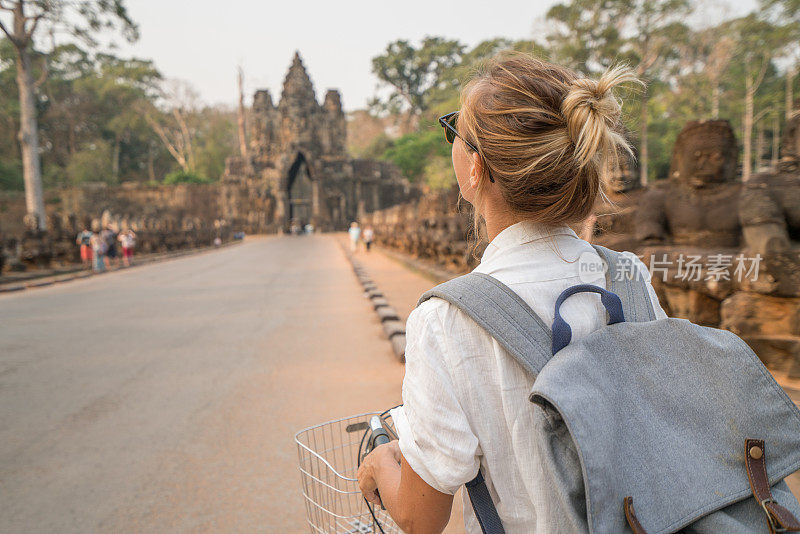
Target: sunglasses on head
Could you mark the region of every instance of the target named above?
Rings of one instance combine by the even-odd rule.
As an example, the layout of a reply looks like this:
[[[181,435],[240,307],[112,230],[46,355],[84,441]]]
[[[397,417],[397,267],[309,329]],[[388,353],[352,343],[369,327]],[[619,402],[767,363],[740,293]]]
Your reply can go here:
[[[457,128],[456,129],[459,111],[455,111],[442,116],[438,120],[440,124],[444,129],[447,142],[453,144],[456,136],[460,138],[467,146],[480,155],[480,151],[471,143],[458,133]],[[487,166],[487,174],[488,172],[490,182],[494,183],[494,180]]]

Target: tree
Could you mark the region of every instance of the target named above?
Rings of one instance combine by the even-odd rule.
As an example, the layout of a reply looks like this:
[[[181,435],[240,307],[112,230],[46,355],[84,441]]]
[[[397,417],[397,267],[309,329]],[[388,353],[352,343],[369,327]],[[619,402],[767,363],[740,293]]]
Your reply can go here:
[[[460,88],[476,67],[499,52],[506,49],[518,48],[521,43],[502,38],[496,38],[481,42],[471,49],[462,53],[459,62],[441,72],[439,79],[447,82],[435,84],[426,94],[425,100],[426,108],[423,114],[426,122],[436,123],[436,118],[457,108],[459,104]]]
[[[0,148],[0,161],[4,162],[0,171],[0,189],[9,188],[24,190],[21,163],[19,159],[19,152],[17,136],[18,128],[19,110],[14,62],[15,53],[13,47],[8,39],[0,38],[0,96]]]
[[[689,33],[687,27],[680,21],[690,13],[692,5],[686,0],[635,0],[628,3],[631,35],[627,40],[625,48],[636,65],[635,70],[638,76],[646,82],[658,76],[658,71],[663,68],[665,63],[674,57],[671,53],[674,49],[674,44]],[[648,104],[649,92],[646,85],[641,94],[641,109],[639,159],[640,181],[643,186],[647,186],[649,157],[648,142]]]
[[[736,44],[735,39],[727,33],[725,25],[715,25],[689,32],[688,38],[680,43],[676,75],[674,79],[680,91],[685,92],[689,101],[695,104],[692,111],[694,115],[719,119],[722,90],[722,84],[734,55]]]
[[[190,120],[198,125],[195,134],[194,146],[196,163],[196,173],[210,181],[216,181],[224,173],[225,159],[237,152],[237,115],[234,111],[219,107],[205,107],[196,114],[198,115]]]
[[[386,100],[375,98],[370,105],[375,109],[395,113],[405,113],[407,125],[413,123],[420,114],[427,109],[427,97],[431,90],[458,86],[459,80],[442,76],[460,62],[465,46],[455,40],[450,40],[440,37],[425,37],[418,49],[407,41],[401,40],[390,43],[383,54],[372,59],[372,70],[380,81],[392,88]]]
[[[713,41],[706,65],[705,71],[708,78],[712,85],[712,98],[711,115],[713,119],[719,119],[719,114],[721,89],[720,86],[722,77],[734,55],[735,43],[730,37],[724,37]],[[711,34],[707,31],[706,35],[710,38]]]
[[[142,136],[146,125],[136,110],[138,104],[154,97],[157,84],[162,78],[151,62],[134,59],[122,59],[106,54],[99,54],[96,58],[96,74],[80,81],[76,86],[94,95],[93,104],[94,113],[106,118],[98,133],[110,143],[112,148],[111,169],[112,182],[116,183],[120,179],[122,160],[123,144],[131,142],[134,136]]]
[[[787,120],[792,117],[794,110],[793,83],[796,72],[798,49],[798,39],[800,39],[800,0],[760,0],[760,6],[763,19],[783,26],[787,38],[789,42],[787,53],[789,62],[787,67],[785,84],[785,116]]]
[[[199,109],[197,94],[189,84],[176,80],[171,80],[163,87],[161,111],[154,105],[148,105],[144,113],[145,119],[184,172],[194,172],[196,168],[194,141],[197,128],[194,120]]]
[[[42,191],[42,176],[39,155],[39,140],[36,92],[44,78],[34,79],[34,59],[40,55],[33,49],[39,32],[48,30],[51,36],[60,31],[91,45],[97,44],[92,35],[101,29],[121,29],[125,37],[131,42],[138,38],[137,27],[129,17],[123,0],[86,0],[82,2],[74,2],[67,0],[0,0],[0,12],[10,13],[10,20],[0,18],[0,30],[4,33],[15,49],[16,78],[19,95],[20,119],[18,136],[22,157],[26,197],[26,208],[29,216],[35,216],[39,230],[46,230],[46,219]]]
[[[240,66],[237,70],[238,105],[237,116],[238,134],[240,155],[243,157],[247,157],[246,117],[245,112],[243,81],[244,75],[243,70]]]
[[[424,183],[426,176],[426,168],[432,160],[440,158],[448,161],[451,151],[450,145],[443,141],[443,137],[440,131],[429,130],[424,132],[415,132],[401,137],[384,153],[384,158],[395,163],[409,180],[416,183]]]
[[[688,29],[682,21],[689,15],[692,6],[688,0],[572,0],[567,3],[557,4],[548,11],[547,18],[556,24],[550,37],[555,57],[588,74],[597,74],[613,63],[623,59],[633,63],[637,75],[646,82],[658,79],[668,62],[675,59],[674,46],[688,33]],[[646,86],[641,93],[639,128],[640,132],[639,147],[640,182],[644,185],[648,182],[648,110],[649,90]]]
[[[752,135],[755,124],[755,107],[756,95],[770,68],[774,69],[772,64],[773,60],[786,45],[789,35],[785,26],[776,26],[766,20],[760,19],[753,14],[728,22],[736,36],[737,47],[735,56],[737,68],[741,68],[744,87],[744,108],[742,122],[743,162],[742,163],[742,181],[748,181],[752,173],[753,161],[752,155],[753,149]]]
[[[550,44],[554,59],[587,75],[596,73],[607,68],[620,53],[623,45],[623,32],[625,19],[624,2],[617,0],[572,0],[552,6],[545,15],[549,28],[547,39]]]
[[[150,61],[119,58],[107,53],[91,53],[73,44],[59,45],[49,55],[49,76],[40,89],[38,116],[43,181],[45,186],[86,181],[103,181],[114,184],[124,179],[135,179],[142,169],[148,145],[155,136],[138,111],[141,104],[155,98],[157,84],[161,77]],[[84,161],[100,158],[100,154],[108,154],[109,160],[103,165],[72,165],[71,161],[79,153]],[[103,169],[102,173],[82,172],[83,168],[88,171]]]

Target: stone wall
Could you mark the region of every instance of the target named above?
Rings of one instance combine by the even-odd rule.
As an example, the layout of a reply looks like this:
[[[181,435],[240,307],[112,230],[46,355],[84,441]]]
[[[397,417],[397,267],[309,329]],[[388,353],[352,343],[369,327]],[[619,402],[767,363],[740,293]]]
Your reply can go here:
[[[469,204],[462,200],[460,207],[458,203],[458,188],[453,188],[449,190],[429,193],[414,201],[365,215],[360,218],[362,227],[372,226],[375,232],[375,241],[380,245],[409,254],[416,258],[432,262],[455,273],[466,272],[477,265],[480,255],[485,247],[485,243],[476,243],[476,239],[469,234],[472,226]]]
[[[594,214],[582,228],[573,228],[581,237],[609,248],[634,252],[650,267],[653,285],[661,305],[669,316],[687,319],[701,325],[727,329],[741,336],[776,374],[800,380],[800,116],[796,116],[787,126],[781,150],[782,158],[778,169],[755,176],[744,185],[736,174],[736,139],[727,121],[693,121],[687,124],[675,145],[670,175],[645,188],[637,188],[634,181],[614,177],[607,201],[598,202]],[[379,211],[361,219],[364,225],[373,225],[377,243],[433,262],[455,274],[465,272],[476,264],[466,237],[470,227],[470,214],[456,211],[457,191],[428,195],[416,202]],[[628,168],[625,175],[635,175],[635,168]],[[739,268],[748,269],[747,273],[736,273]]]
[[[80,261],[74,239],[84,226],[96,229],[107,226],[119,229],[131,227],[137,234],[137,250],[144,253],[168,251],[212,244],[216,237],[226,240],[230,239],[233,228],[221,214],[219,186],[187,184],[171,186],[126,185],[113,187],[102,184],[93,184],[80,187],[48,190],[45,194],[48,232],[43,234],[27,228],[24,223],[25,205],[23,193],[0,192],[0,265],[5,264],[7,268],[23,269],[27,266],[61,265]]]

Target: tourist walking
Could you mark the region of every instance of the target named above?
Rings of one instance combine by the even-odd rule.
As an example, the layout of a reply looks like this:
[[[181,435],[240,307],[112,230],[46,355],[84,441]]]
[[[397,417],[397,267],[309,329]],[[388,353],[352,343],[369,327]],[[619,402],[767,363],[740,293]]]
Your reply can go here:
[[[136,234],[129,228],[119,234],[118,239],[122,249],[122,259],[124,267],[129,267],[133,262],[133,257],[136,239]]]
[[[374,232],[371,226],[367,225],[363,232],[363,240],[365,244],[366,251],[369,252],[374,238]]]
[[[93,233],[90,240],[93,256],[93,270],[98,273],[106,270],[107,266],[105,255],[107,250],[107,240],[103,237],[101,233]]]
[[[348,232],[350,241],[350,248],[351,252],[357,252],[358,244],[361,233],[361,229],[358,224],[358,223],[354,221],[351,224]]]
[[[106,243],[106,267],[109,268],[112,266],[118,266],[117,234],[111,226],[107,226],[101,233]]]
[[[83,267],[87,269],[91,267],[93,255],[91,241],[93,234],[85,225],[83,229],[77,236],[76,241],[80,248],[80,255]]]

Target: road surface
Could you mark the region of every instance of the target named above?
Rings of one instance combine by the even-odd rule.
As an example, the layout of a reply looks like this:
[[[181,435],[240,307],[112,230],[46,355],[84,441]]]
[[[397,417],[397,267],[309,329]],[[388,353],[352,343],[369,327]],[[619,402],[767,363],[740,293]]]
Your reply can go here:
[[[346,415],[385,408],[399,402],[403,367],[394,357],[378,321],[340,248],[341,237],[325,235],[309,237],[255,238],[237,246],[45,288],[0,296],[0,529],[1,533],[107,532],[307,532],[293,434],[301,428]],[[379,254],[360,252],[361,262],[401,315],[407,316],[417,297],[434,284]],[[462,532],[459,501],[447,532]],[[792,489],[800,487],[795,474]]]
[[[334,236],[255,238],[233,247],[50,287],[0,296],[0,532],[306,532],[293,433],[304,427],[341,416],[389,407],[399,402],[403,366],[397,361]]]

